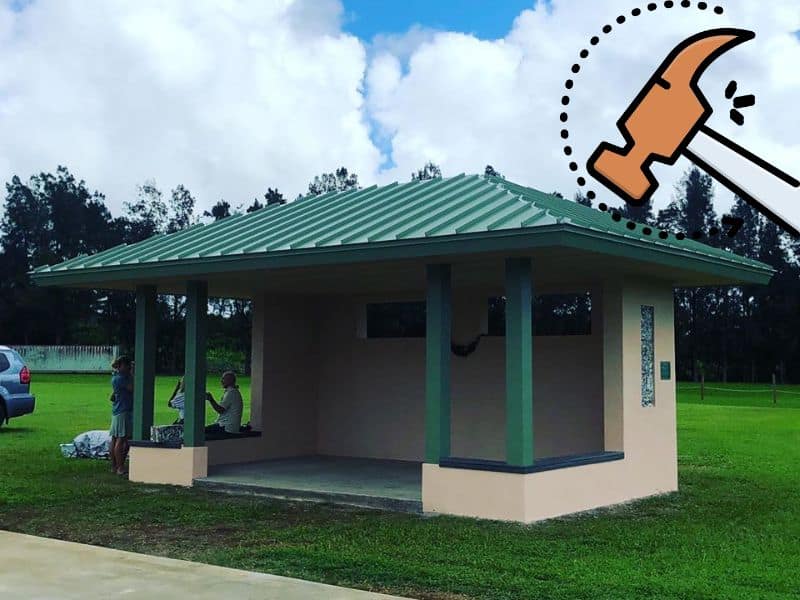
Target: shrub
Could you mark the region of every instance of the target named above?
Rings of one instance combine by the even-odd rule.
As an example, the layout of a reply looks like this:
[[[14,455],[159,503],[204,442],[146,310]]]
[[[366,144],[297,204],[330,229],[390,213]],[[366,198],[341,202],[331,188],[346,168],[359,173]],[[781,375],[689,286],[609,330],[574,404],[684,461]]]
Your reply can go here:
[[[230,370],[234,371],[238,374],[245,374],[245,356],[244,352],[226,348],[208,348],[206,355],[207,369],[209,373],[215,373]]]

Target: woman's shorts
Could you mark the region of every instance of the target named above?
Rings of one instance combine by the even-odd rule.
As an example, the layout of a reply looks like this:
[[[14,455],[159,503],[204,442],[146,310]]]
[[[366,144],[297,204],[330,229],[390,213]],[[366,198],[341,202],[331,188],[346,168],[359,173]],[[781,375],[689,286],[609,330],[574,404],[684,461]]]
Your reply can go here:
[[[133,428],[132,412],[124,412],[117,415],[112,415],[111,427],[109,433],[111,437],[131,437]]]

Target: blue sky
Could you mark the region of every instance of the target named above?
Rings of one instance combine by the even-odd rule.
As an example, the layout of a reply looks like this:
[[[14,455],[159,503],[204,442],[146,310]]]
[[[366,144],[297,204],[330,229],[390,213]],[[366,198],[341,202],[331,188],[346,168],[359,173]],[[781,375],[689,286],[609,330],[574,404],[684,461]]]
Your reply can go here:
[[[429,30],[452,31],[472,34],[481,39],[496,39],[504,37],[511,29],[514,19],[524,10],[535,6],[538,0],[503,0],[495,2],[488,0],[343,0],[344,12],[343,29],[368,43],[377,35],[403,34],[416,25]],[[381,169],[389,169],[395,166],[392,156],[391,140],[381,138],[377,133],[377,125],[368,118],[371,139],[386,157]]]
[[[498,1],[482,0],[343,0],[345,11],[345,30],[367,41],[371,40],[376,34],[392,34],[403,33],[416,24],[431,29],[472,33],[481,39],[495,39],[505,36],[510,29],[514,19],[523,10],[536,4],[535,0],[502,0]]]

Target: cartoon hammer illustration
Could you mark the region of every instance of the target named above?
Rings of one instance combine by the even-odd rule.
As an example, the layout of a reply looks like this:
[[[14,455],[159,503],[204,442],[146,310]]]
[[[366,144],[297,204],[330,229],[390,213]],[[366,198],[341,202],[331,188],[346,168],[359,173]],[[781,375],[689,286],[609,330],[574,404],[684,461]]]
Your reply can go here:
[[[697,85],[705,69],[717,58],[730,49],[755,37],[752,31],[728,28],[703,31],[685,40],[672,50],[617,122],[626,142],[624,148],[603,141],[588,160],[587,168],[590,174],[630,204],[640,206],[650,198],[659,185],[649,166],[656,161],[672,165],[683,154],[714,178],[794,236],[800,235],[800,182],[794,178],[705,125],[713,110]]]

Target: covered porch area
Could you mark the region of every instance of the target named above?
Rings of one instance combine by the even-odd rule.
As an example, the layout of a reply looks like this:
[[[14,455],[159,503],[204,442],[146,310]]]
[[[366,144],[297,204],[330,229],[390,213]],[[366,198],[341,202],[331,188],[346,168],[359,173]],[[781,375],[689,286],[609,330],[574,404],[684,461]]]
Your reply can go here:
[[[585,500],[564,492],[563,484],[546,486],[532,495],[526,488],[556,472],[567,472],[566,483],[579,482],[590,473],[626,463],[621,382],[623,310],[629,310],[628,323],[640,336],[640,288],[597,276],[590,253],[569,253],[552,249],[506,255],[451,257],[449,262],[408,261],[272,272],[230,273],[184,284],[188,294],[246,296],[253,299],[251,424],[257,432],[246,437],[205,440],[201,424],[205,422],[204,389],[187,401],[187,425],[183,445],[154,444],[147,439],[149,421],[142,421],[141,437],[132,450],[131,479],[142,482],[193,485],[210,490],[413,512],[434,512],[526,521],[592,507],[597,490],[586,490]],[[647,302],[658,307],[653,340],[661,357],[671,362],[671,286],[663,282],[646,292]],[[187,371],[202,368],[205,300],[188,302],[187,329]],[[538,312],[583,310],[579,324],[560,332],[536,330]],[[670,478],[659,490],[675,485],[674,431],[651,419],[663,433],[662,445],[653,450]],[[550,500],[557,507],[529,517],[533,500]],[[670,399],[672,380],[654,378],[654,391]],[[151,398],[137,392],[137,414],[148,415]],[[667,401],[657,409],[661,419],[674,419],[674,405]],[[179,282],[162,282],[157,289],[178,290]],[[144,309],[140,330],[148,331],[148,312]],[[138,290],[144,307],[152,290]],[[543,314],[552,321],[576,316]],[[569,298],[585,301],[582,308],[569,304]],[[621,502],[631,489],[619,489]],[[631,395],[641,402],[640,390]]]

